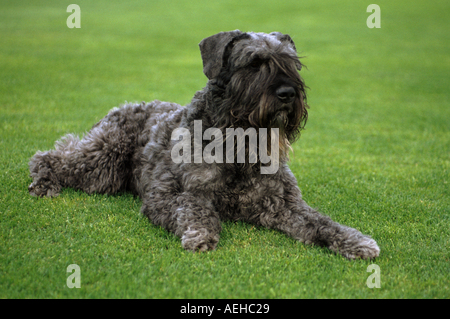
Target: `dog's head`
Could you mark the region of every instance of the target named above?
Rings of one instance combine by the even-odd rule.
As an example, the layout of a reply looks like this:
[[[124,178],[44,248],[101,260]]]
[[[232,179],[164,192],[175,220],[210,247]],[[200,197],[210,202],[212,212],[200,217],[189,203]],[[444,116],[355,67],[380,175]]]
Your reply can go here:
[[[289,148],[289,144],[297,138],[307,119],[307,107],[305,89],[305,85],[298,72],[302,67],[293,41],[290,36],[279,32],[265,33],[246,33],[236,30],[229,32],[222,32],[202,40],[200,44],[200,48],[204,67],[203,71],[210,81],[212,88],[215,109],[213,116],[217,126],[221,127],[264,128],[279,128],[282,138],[280,142],[281,150],[287,152]]]

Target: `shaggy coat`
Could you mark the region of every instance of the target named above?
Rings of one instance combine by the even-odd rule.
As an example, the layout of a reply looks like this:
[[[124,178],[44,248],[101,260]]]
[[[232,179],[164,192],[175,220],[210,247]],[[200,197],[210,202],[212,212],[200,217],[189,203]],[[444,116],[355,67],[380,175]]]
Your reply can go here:
[[[141,212],[155,224],[160,225],[180,237],[184,248],[193,251],[204,251],[216,248],[221,230],[221,220],[242,220],[256,225],[279,230],[304,243],[324,246],[348,258],[376,258],[379,254],[379,248],[374,240],[355,229],[338,224],[307,205],[303,200],[295,178],[286,163],[290,144],[297,138],[307,119],[307,107],[304,83],[298,72],[302,66],[297,56],[295,45],[290,36],[279,33],[244,33],[237,30],[217,34],[203,40],[200,45],[205,74],[209,80],[205,88],[195,94],[190,104],[184,107],[174,103],[155,101],[150,103],[130,104],[114,109],[100,121],[81,139],[73,135],[67,135],[57,142],[54,150],[36,153],[30,162],[30,171],[33,181],[29,188],[30,194],[37,196],[57,196],[63,188],[69,187],[92,193],[112,194],[127,191],[138,195],[142,200]],[[280,157],[278,170],[273,174],[261,174],[262,163],[259,158],[255,164],[248,161],[249,147],[245,146],[246,158],[245,163],[211,162],[194,160],[179,162],[173,160],[172,148],[180,140],[172,134],[179,128],[187,129],[194,138],[194,121],[201,121],[202,135],[209,128],[219,128],[225,137],[227,128],[278,129]],[[203,140],[203,149],[211,141]],[[192,138],[189,145],[195,146]]]

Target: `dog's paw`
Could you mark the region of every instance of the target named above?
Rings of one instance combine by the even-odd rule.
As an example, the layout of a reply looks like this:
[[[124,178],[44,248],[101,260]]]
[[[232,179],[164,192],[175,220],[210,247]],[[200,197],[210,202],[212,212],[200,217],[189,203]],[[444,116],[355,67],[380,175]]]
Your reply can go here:
[[[55,186],[45,185],[38,183],[34,182],[29,185],[28,190],[30,194],[30,195],[38,197],[55,197],[59,195],[60,188]]]
[[[362,235],[350,240],[346,243],[342,249],[338,249],[338,252],[348,259],[359,259],[357,258],[366,259],[373,259],[379,256],[380,252],[380,249],[377,244],[375,240],[367,236]]]
[[[209,232],[204,228],[197,230],[193,230],[190,228],[186,231],[185,231],[181,239],[183,248],[187,250],[196,251],[201,251],[214,250],[219,240],[219,234],[213,234]]]

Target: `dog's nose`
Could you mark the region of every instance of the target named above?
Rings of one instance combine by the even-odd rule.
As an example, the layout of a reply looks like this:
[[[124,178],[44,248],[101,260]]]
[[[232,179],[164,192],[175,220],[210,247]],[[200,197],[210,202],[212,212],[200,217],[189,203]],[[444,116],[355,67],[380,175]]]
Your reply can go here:
[[[278,99],[284,103],[288,103],[292,101],[295,98],[296,94],[296,93],[293,87],[289,86],[280,86],[276,91],[276,92]]]

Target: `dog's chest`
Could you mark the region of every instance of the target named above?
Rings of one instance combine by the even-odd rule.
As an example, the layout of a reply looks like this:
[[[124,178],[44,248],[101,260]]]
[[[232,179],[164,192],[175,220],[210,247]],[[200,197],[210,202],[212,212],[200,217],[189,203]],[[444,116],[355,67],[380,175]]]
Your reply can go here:
[[[276,185],[275,181],[267,179],[252,178],[248,180],[226,185],[223,189],[216,192],[215,195],[214,206],[219,213],[222,219],[243,220],[248,220],[255,212],[260,211],[266,207],[274,208],[274,206],[283,205],[283,189],[281,185]]]

